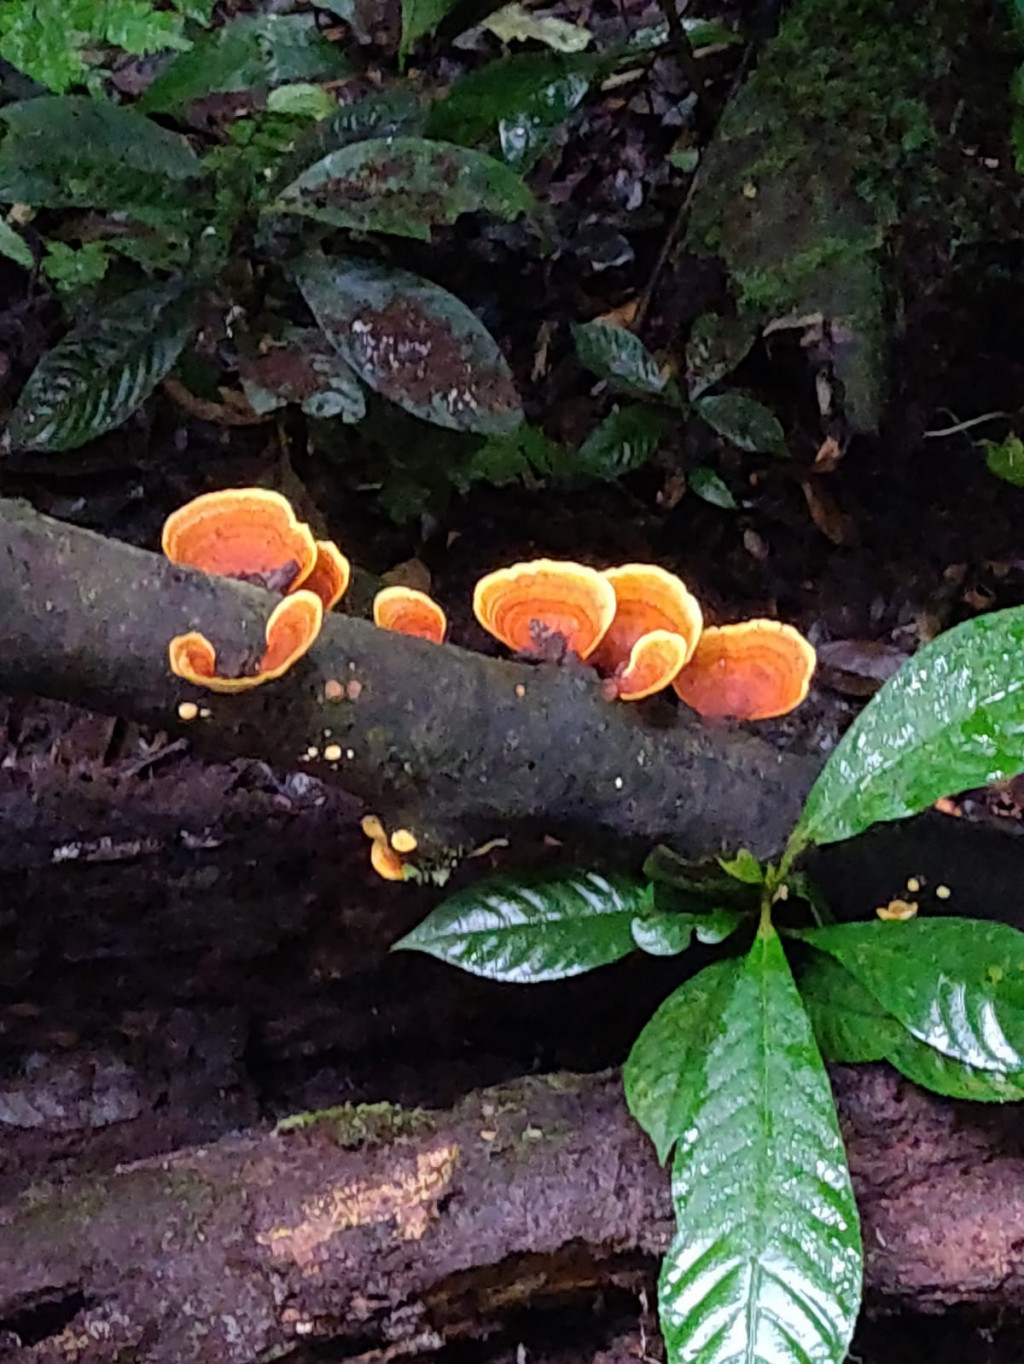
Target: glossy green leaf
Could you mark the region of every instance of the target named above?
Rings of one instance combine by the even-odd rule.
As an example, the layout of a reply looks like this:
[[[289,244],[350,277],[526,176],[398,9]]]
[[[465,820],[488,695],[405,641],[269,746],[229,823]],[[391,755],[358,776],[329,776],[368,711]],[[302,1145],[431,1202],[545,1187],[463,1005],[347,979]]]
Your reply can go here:
[[[1011,433],[1004,440],[997,442],[987,440],[980,442],[986,453],[986,463],[990,472],[1007,482],[1019,487],[1024,487],[1024,442],[1015,434]]]
[[[790,846],[793,852],[809,843],[827,843],[851,837],[878,822],[898,819],[926,809],[941,797],[1015,776],[1024,770],[1024,608],[1012,608],[964,622],[924,647],[877,692],[840,741],[811,790]]]
[[[1003,1073],[1024,1072],[1024,934],[1006,924],[943,917],[894,922],[849,923],[801,932],[802,939],[836,959],[915,1038],[943,1054],[978,1069]]]
[[[295,264],[294,274],[305,299],[324,334],[366,385],[409,412],[439,426],[489,435],[511,432],[522,422],[522,411],[509,368],[490,333],[461,301],[431,282],[401,270],[364,259],[334,259],[311,253]]]
[[[777,936],[759,935],[746,958],[712,967],[685,985],[660,1009],[662,1037],[648,1039],[627,1066],[627,1097],[639,1121],[658,1130],[660,1151],[676,1143],[671,1192],[679,1230],[663,1262],[659,1288],[660,1315],[668,1358],[711,1364],[841,1363],[845,1356],[858,1311],[862,1264],[857,1212],[828,1080]]]
[[[26,383],[8,427],[14,449],[57,451],[75,448],[120,425],[140,406],[173,366],[195,326],[196,297],[178,281],[125,293],[105,311],[74,328],[44,356]]]
[[[31,249],[25,239],[10,226],[7,222],[0,218],[0,254],[26,269],[34,268],[35,260]]]
[[[731,858],[720,857],[716,859],[724,872],[732,878],[746,885],[757,886],[763,885],[765,878],[764,871],[760,863],[748,849],[742,848]]]
[[[615,408],[590,435],[576,453],[572,463],[573,472],[582,477],[599,480],[612,480],[643,466],[653,457],[667,432],[668,422],[666,414],[651,407],[637,405]]]
[[[432,33],[455,5],[458,0],[401,0],[401,37],[399,51],[400,58],[404,59],[419,39]]]
[[[783,430],[777,418],[763,405],[737,392],[700,397],[694,404],[694,409],[701,418],[719,434],[728,440],[740,450],[784,456],[788,453]]]
[[[335,95],[323,86],[305,81],[285,84],[272,89],[267,96],[266,107],[268,112],[298,118],[321,120],[330,117],[337,107]]]
[[[241,359],[239,365],[242,388],[253,410],[262,415],[291,403],[298,404],[307,415],[319,419],[337,418],[346,423],[360,422],[366,411],[365,392],[357,377],[319,330],[311,328],[290,328],[279,342],[262,347],[258,353]]]
[[[462,213],[484,211],[509,219],[530,210],[534,199],[518,175],[493,157],[452,144],[411,137],[369,139],[336,151],[311,166],[280,193],[272,211],[296,213],[339,227],[363,231],[377,231],[429,241],[433,225],[453,223]]]
[[[239,15],[222,26],[199,36],[189,50],[178,55],[154,80],[139,101],[138,107],[148,112],[171,112],[212,94],[244,91],[260,85],[274,86],[294,82],[343,77],[349,73],[349,64],[338,47],[328,41],[320,32],[313,14],[271,14],[267,15]]]
[[[500,878],[480,883],[445,900],[418,927],[395,944],[394,949],[420,950],[477,975],[513,983],[535,983],[577,975],[619,959],[635,949],[630,925],[649,905],[649,888],[642,882],[585,871],[532,882]]]
[[[1003,1102],[1024,1100],[1024,1073],[982,1070],[954,1060],[914,1037],[836,959],[818,951],[800,981],[800,991],[822,1053],[827,1060],[850,1064],[885,1060],[919,1086],[950,1098],[986,1102]]]
[[[724,509],[735,510],[738,505],[730,490],[722,478],[713,470],[706,466],[699,466],[692,469],[688,476],[689,485],[693,492],[705,502]]]
[[[37,207],[76,207],[124,209],[193,201],[202,172],[198,158],[184,138],[166,130],[133,109],[118,106],[102,99],[74,96],[46,96],[10,104],[0,109],[0,119],[7,124],[7,134],[0,146],[0,201],[25,203]]]
[[[599,378],[608,379],[628,391],[654,395],[663,393],[669,378],[640,338],[628,329],[597,320],[581,325],[574,325],[572,330],[580,362]]]
[[[506,160],[521,171],[527,169],[544,145],[552,130],[563,123],[583,99],[593,80],[613,65],[606,56],[591,54],[564,55],[548,51],[513,54],[488,63],[459,77],[430,111],[427,125],[429,136],[471,146],[498,132]]]
[[[744,919],[743,915],[731,909],[712,909],[701,913],[675,912],[654,913],[633,920],[632,933],[636,946],[649,955],[662,956],[676,955],[688,949],[694,935],[704,945],[717,945],[731,935]]]
[[[734,370],[750,350],[757,335],[757,328],[745,319],[708,314],[703,314],[694,321],[686,347],[687,387],[691,399],[695,399]]]
[[[419,136],[423,131],[426,115],[423,104],[410,89],[400,86],[394,89],[367,96],[348,105],[341,106],[328,117],[307,128],[296,138],[292,149],[274,169],[272,181],[274,192],[278,193],[310,167],[331,153],[372,138],[394,138],[406,136]]]

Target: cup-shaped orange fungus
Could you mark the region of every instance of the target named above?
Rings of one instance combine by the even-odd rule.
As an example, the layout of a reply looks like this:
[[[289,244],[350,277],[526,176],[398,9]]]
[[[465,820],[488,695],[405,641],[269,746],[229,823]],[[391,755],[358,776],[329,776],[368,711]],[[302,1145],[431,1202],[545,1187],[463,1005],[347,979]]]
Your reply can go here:
[[[732,718],[743,721],[764,720],[786,714],[797,707],[807,696],[817,657],[811,644],[793,627],[773,620],[755,619],[728,626],[705,629],[689,663],[680,672],[672,685],[683,701],[703,717]]]
[[[401,586],[391,586],[383,589],[376,594],[373,604],[373,617],[375,625],[383,629],[428,640],[437,644],[443,643],[447,628],[447,619],[441,606],[421,591]]]
[[[606,570],[603,576],[612,584],[616,598],[616,612],[612,623],[589,661],[606,673],[617,674],[626,669],[635,676],[643,658],[647,660],[643,665],[644,697],[667,685],[692,655],[704,626],[700,605],[679,578],[658,566],[641,564],[629,564]],[[654,667],[668,668],[681,653],[681,660],[658,686],[654,685]],[[651,632],[659,636],[657,641],[637,655],[638,643]],[[678,635],[683,647],[669,645],[660,637],[667,632]],[[642,699],[630,691],[618,692],[623,699]]]
[[[193,632],[173,638],[169,646],[170,670],[177,676],[215,692],[234,693],[250,689],[280,677],[309,650],[320,632],[324,605],[315,593],[301,590],[282,599],[268,618],[265,631],[266,646],[253,674],[235,677],[217,676],[216,649],[202,633]]]
[[[173,512],[163,526],[162,550],[172,562],[210,573],[251,581],[275,591],[292,592],[302,587],[315,592],[329,610],[347,589],[350,564],[333,543],[316,541],[308,525],[298,520],[288,500],[277,492],[259,488],[225,489],[200,496]]]
[[[374,840],[371,847],[371,865],[374,871],[384,879],[398,881],[404,880],[403,862],[401,856],[390,848],[386,841]]]
[[[540,559],[513,565],[487,575],[476,584],[473,605],[477,620],[491,634],[513,651],[544,658],[552,648],[586,659],[591,655],[612,623],[615,613],[615,590],[607,578],[597,570],[571,562]]]
[[[692,646],[683,636],[669,630],[654,630],[642,635],[633,646],[626,666],[605,684],[609,695],[625,701],[641,700],[658,692],[670,685],[688,660],[692,652]]]

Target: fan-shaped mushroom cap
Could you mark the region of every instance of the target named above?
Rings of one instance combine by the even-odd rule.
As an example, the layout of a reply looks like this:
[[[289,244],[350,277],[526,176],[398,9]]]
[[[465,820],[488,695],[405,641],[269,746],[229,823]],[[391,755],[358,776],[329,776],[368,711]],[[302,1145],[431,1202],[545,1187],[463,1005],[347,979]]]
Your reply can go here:
[[[258,488],[223,490],[202,495],[172,513],[163,524],[162,550],[172,562],[214,574],[269,582],[294,563],[295,569],[288,581],[276,586],[278,591],[298,587],[311,574],[317,561],[317,546],[309,527],[298,521],[289,502],[280,493]]]
[[[390,848],[386,840],[374,840],[371,847],[371,866],[383,879],[400,881],[404,880],[403,863],[401,857]]]
[[[325,611],[329,611],[342,597],[348,588],[351,572],[349,561],[332,541],[316,541],[316,560],[310,574],[300,582],[303,589],[314,592],[321,600]]]
[[[614,620],[589,661],[595,665],[610,672],[626,664],[635,646],[642,636],[652,632],[672,632],[682,637],[687,647],[683,663],[687,662],[695,649],[703,627],[703,618],[699,604],[680,579],[660,566],[642,564],[629,564],[606,570],[603,575],[612,585],[617,600]]]
[[[643,699],[669,686],[686,663],[692,651],[691,646],[683,636],[669,630],[655,630],[641,636],[633,646],[625,669],[608,684],[620,700],[630,701]]]
[[[218,676],[216,670],[216,652],[212,643],[198,631],[173,638],[169,646],[169,662],[172,673],[215,692],[233,693],[251,689],[281,676],[308,651],[320,632],[323,610],[320,598],[311,592],[299,591],[282,599],[268,619],[265,631],[266,649],[254,675],[231,678]]]
[[[773,620],[757,619],[726,626],[705,629],[691,659],[672,684],[683,701],[703,716],[747,721],[774,718],[795,709],[806,697],[816,662],[815,650],[795,628]]]
[[[447,619],[441,606],[423,592],[402,586],[391,586],[378,591],[373,604],[374,624],[383,629],[429,640],[439,644],[443,642],[447,628]]]
[[[517,652],[541,654],[545,641],[558,634],[564,641],[565,648],[584,660],[594,651],[612,622],[615,612],[615,593],[611,583],[598,571],[572,562],[543,559],[515,564],[487,575],[475,585],[473,610],[481,625],[509,648]]]

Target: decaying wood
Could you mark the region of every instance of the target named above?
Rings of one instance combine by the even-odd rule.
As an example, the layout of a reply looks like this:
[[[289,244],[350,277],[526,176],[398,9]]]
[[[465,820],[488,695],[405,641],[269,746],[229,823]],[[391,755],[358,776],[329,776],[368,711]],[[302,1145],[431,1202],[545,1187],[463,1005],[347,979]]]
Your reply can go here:
[[[623,1105],[619,1077],[562,1074],[472,1093],[450,1112],[350,1108],[289,1132],[243,1134],[61,1187],[37,1187],[1,1210],[0,1323],[9,1333],[11,1360],[76,1358],[82,1364],[131,1357],[147,1361],[248,1361],[303,1338],[336,1338],[345,1353],[422,1354],[463,1333],[486,1331],[519,1306],[617,1281],[643,1286],[673,1229],[665,1175]],[[1012,1132],[1020,1112],[941,1104],[879,1067],[834,1075],[863,1224],[869,1292],[929,1309],[954,1301],[1010,1307],[1024,1305],[1024,1206],[1019,1196],[1024,1167]],[[54,1329],[30,1348],[19,1348],[14,1337],[46,1301]]]

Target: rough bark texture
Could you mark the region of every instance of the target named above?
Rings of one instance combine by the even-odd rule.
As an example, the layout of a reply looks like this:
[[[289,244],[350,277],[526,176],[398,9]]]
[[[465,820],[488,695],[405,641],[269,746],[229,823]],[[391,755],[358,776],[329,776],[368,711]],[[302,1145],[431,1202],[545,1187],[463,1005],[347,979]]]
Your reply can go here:
[[[605,701],[591,669],[513,664],[384,632],[362,621],[333,613],[313,651],[281,680],[237,696],[222,696],[190,686],[169,673],[166,647],[173,636],[197,628],[223,649],[243,649],[261,640],[272,599],[260,589],[179,569],[159,557],[41,516],[23,504],[0,501],[0,599],[3,603],[0,691],[54,697],[189,737],[198,750],[216,756],[260,757],[287,771],[301,768],[371,800],[377,813],[416,832],[427,855],[485,841],[531,823],[555,831],[644,841],[669,840],[681,853],[700,856],[744,845],[764,855],[777,851],[794,823],[818,762],[780,754],[756,738],[653,710]],[[181,700],[200,701],[210,714],[184,726],[176,714]],[[357,699],[327,700],[325,683],[356,684]],[[343,751],[337,764],[325,761],[322,750],[333,742]]]
[[[310,1335],[348,1341],[348,1350],[388,1347],[391,1354],[428,1352],[461,1333],[485,1331],[518,1307],[651,1269],[671,1234],[671,1212],[664,1175],[625,1108],[617,1074],[590,1076],[555,1075],[471,1094],[448,1113],[390,1109],[338,1111],[296,1131],[228,1137],[214,1145],[124,1167],[105,1177],[54,1188],[40,1187],[0,1210],[6,1261],[0,1284],[0,1320],[12,1333],[37,1319],[43,1301],[55,1326],[29,1349],[12,1349],[11,1359],[115,1360],[128,1348],[144,1361],[246,1361]],[[1017,1307],[1024,1304],[1024,1215],[1018,1195],[1024,1170],[1012,1133],[1020,1112],[941,1105],[879,1067],[834,1075],[863,1222],[869,1290],[934,1309],[949,1301]]]

